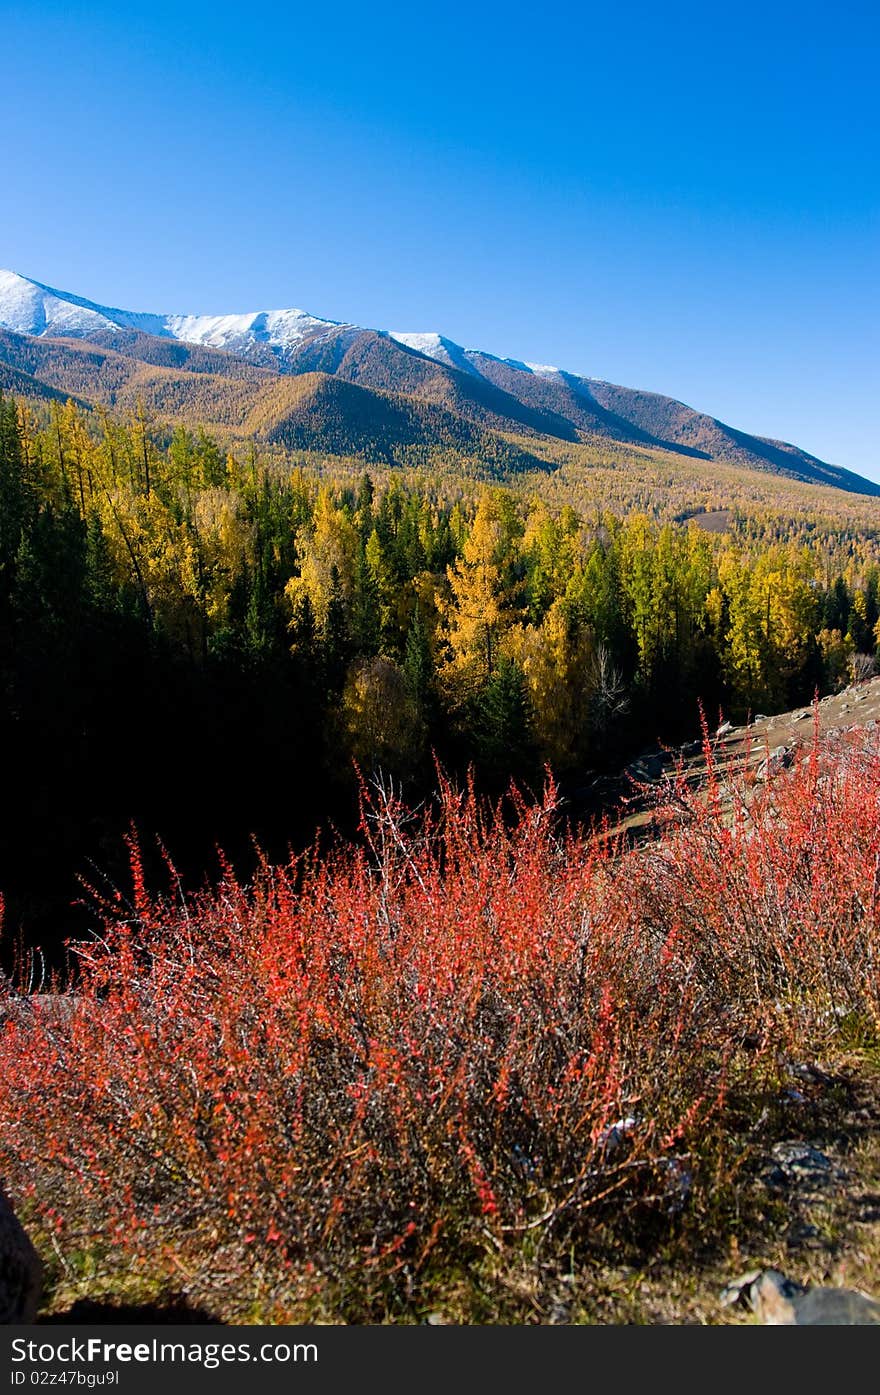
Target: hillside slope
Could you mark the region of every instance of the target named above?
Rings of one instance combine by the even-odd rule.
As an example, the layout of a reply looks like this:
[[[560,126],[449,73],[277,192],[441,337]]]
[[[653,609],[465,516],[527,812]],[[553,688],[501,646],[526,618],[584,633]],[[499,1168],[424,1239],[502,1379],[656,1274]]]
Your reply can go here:
[[[374,464],[427,466],[440,457],[448,465],[500,476],[548,468],[542,459],[470,417],[433,399],[380,390],[317,370],[289,376],[244,361],[223,350],[211,350],[170,342],[135,331],[102,331],[103,343],[28,337],[0,330],[0,389],[34,401],[74,400],[130,413],[142,406],[148,414],[170,422],[205,425],[239,437],[250,436],[284,448],[361,458]]]

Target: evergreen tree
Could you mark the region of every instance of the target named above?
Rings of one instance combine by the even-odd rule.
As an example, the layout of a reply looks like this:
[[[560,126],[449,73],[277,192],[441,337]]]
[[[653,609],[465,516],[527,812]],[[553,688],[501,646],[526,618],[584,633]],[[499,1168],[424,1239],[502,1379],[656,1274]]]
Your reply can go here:
[[[364,473],[360,480],[355,505],[355,511],[357,523],[362,539],[367,539],[373,527],[373,501],[375,492],[372,478],[368,473]]]
[[[508,658],[502,658],[477,698],[474,724],[477,750],[483,772],[496,784],[504,784],[510,778],[528,778],[532,776],[536,765],[531,714],[525,677],[520,666]]]
[[[414,699],[424,705],[431,694],[433,689],[434,666],[429,637],[418,605],[417,604],[407,632],[403,668],[407,686]]]
[[[252,657],[263,660],[269,658],[275,647],[278,620],[272,592],[269,583],[264,559],[260,558],[251,578],[244,627],[246,647]]]
[[[32,511],[34,502],[25,475],[21,433],[15,402],[0,392],[0,588],[9,589],[13,583],[14,562],[19,549],[27,517]]]

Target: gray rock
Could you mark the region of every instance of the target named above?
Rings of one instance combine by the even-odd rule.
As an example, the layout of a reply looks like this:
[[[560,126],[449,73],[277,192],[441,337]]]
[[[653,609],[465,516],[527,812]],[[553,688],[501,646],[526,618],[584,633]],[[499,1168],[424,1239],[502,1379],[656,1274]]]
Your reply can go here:
[[[797,1062],[788,1062],[785,1067],[787,1074],[796,1079],[810,1085],[821,1085],[826,1086],[832,1084],[832,1078],[828,1075],[818,1066],[814,1064]]]
[[[791,1224],[786,1235],[786,1244],[789,1249],[808,1248],[818,1246],[821,1242],[821,1232],[818,1226],[808,1221],[796,1220]]]
[[[730,1281],[721,1292],[720,1299],[722,1306],[733,1306],[746,1302],[749,1290],[763,1272],[761,1269],[752,1269]]]
[[[880,1303],[858,1290],[828,1287],[821,1287],[810,1290],[795,1300],[795,1324],[801,1325],[880,1325]]]
[[[0,1325],[33,1323],[36,1317],[42,1288],[42,1265],[36,1252],[4,1193],[0,1190]]]
[[[790,767],[793,762],[794,756],[792,751],[788,746],[780,745],[772,750],[758,767],[755,773],[755,779],[761,781],[783,769]]]
[[[808,1183],[823,1185],[831,1180],[833,1173],[832,1163],[823,1153],[803,1141],[786,1141],[773,1146],[771,1152],[780,1172],[787,1181]]]
[[[782,1093],[782,1100],[784,1104],[794,1105],[799,1106],[807,1103],[807,1097],[800,1091],[792,1087],[788,1087]]]
[[[641,783],[654,781],[660,777],[663,771],[665,757],[662,751],[650,751],[643,753],[634,761],[626,767],[625,773],[629,778]]]
[[[794,1299],[804,1292],[802,1286],[788,1279],[780,1271],[773,1269],[756,1269],[747,1272],[729,1283],[722,1292],[720,1299],[723,1306],[742,1306],[756,1313],[763,1322],[775,1325],[787,1325],[794,1322]]]
[[[765,1325],[880,1325],[880,1303],[858,1290],[830,1287],[807,1288],[788,1278],[777,1269],[752,1270],[728,1284],[721,1295],[721,1304],[747,1306]]]

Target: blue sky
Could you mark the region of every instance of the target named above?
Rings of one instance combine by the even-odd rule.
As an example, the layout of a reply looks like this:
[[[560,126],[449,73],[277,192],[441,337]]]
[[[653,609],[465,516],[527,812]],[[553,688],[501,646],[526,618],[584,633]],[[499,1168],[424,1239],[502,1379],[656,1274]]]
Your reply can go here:
[[[288,306],[381,328],[442,331],[460,343],[671,394],[748,431],[790,439],[823,457],[880,478],[880,123],[876,86],[880,45],[880,11],[875,3],[705,3],[555,4],[331,5],[7,4],[0,0],[1,267],[125,308],[208,313]]]

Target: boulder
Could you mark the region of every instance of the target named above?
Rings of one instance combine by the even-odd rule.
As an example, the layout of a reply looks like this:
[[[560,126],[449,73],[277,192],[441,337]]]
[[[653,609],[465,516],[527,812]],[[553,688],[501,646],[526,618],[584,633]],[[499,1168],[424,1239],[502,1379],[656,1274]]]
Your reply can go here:
[[[34,1323],[37,1313],[42,1285],[42,1267],[38,1255],[15,1214],[7,1197],[0,1190],[0,1325]]]
[[[652,747],[641,752],[638,757],[625,768],[624,773],[625,777],[639,783],[651,782],[661,777],[667,758],[667,752],[661,747]]]
[[[780,745],[772,750],[758,767],[755,773],[755,780],[763,781],[782,770],[790,767],[794,760],[794,754],[791,748],[784,745]]]
[[[738,1304],[749,1308],[766,1325],[880,1325],[880,1303],[858,1290],[832,1287],[807,1288],[788,1278],[777,1269],[752,1270],[728,1284],[721,1296],[722,1305]]]
[[[744,1274],[729,1283],[722,1292],[720,1299],[723,1306],[742,1306],[755,1313],[762,1322],[771,1325],[791,1325],[796,1321],[794,1303],[796,1298],[804,1293],[804,1288],[775,1269],[755,1269]]]
[[[862,1291],[844,1288],[818,1287],[798,1296],[795,1302],[795,1324],[800,1325],[880,1325],[880,1304]]]
[[[809,1184],[815,1186],[827,1185],[833,1179],[833,1169],[832,1164],[825,1154],[803,1141],[787,1141],[775,1144],[771,1151],[776,1166],[771,1175],[773,1181],[781,1182]]]

